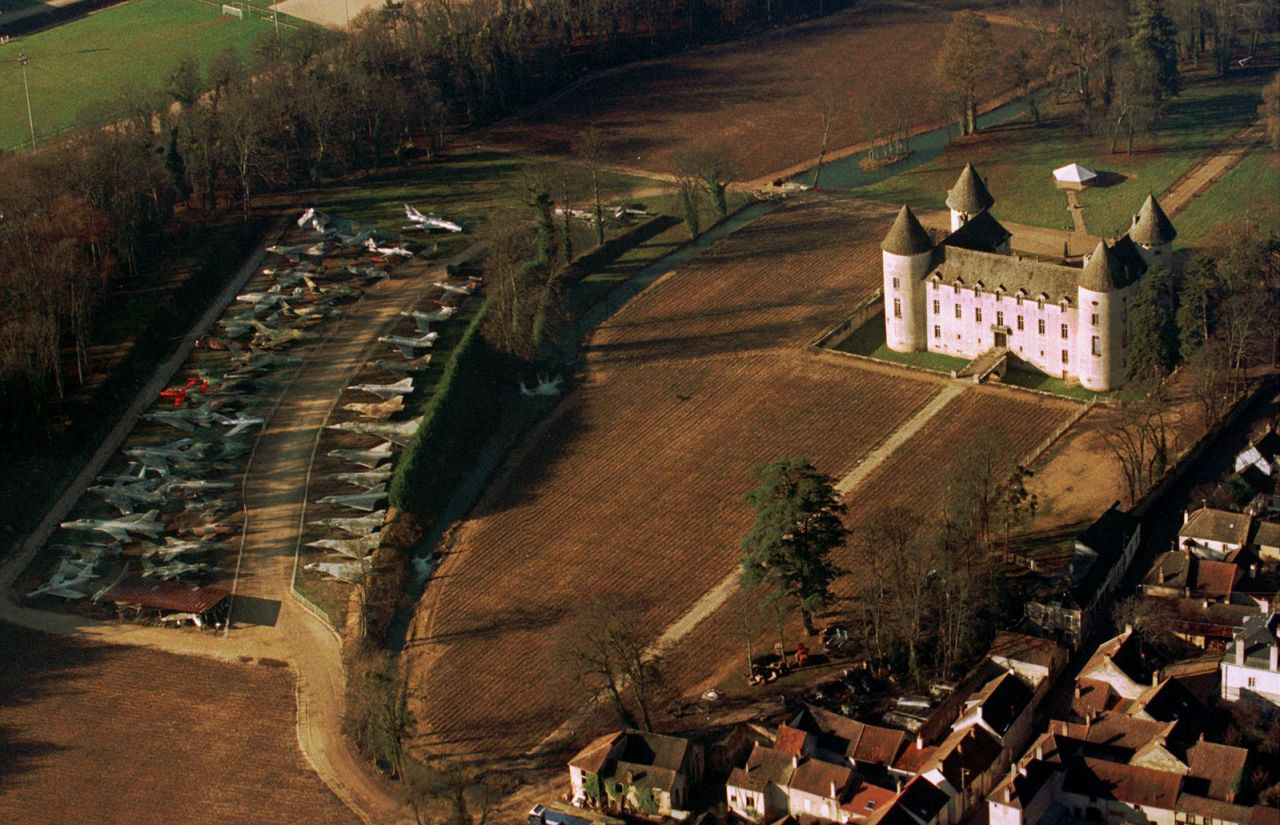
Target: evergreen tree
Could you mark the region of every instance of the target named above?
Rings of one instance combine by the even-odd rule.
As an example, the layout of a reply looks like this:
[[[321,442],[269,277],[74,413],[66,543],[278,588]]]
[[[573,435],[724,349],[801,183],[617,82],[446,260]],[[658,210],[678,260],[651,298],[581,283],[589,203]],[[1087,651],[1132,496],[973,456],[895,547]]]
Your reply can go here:
[[[745,497],[755,510],[756,523],[741,543],[741,583],[745,590],[765,586],[771,599],[793,599],[798,603],[806,631],[814,634],[813,614],[834,600],[831,583],[845,572],[828,559],[831,552],[844,544],[847,532],[841,517],[845,510],[834,488],[831,478],[817,471],[806,458],[789,457],[758,465],[753,471],[761,484]]]
[[[1176,324],[1178,329],[1180,358],[1184,362],[1189,362],[1193,354],[1208,340],[1210,333],[1210,309],[1212,302],[1212,294],[1216,285],[1216,271],[1213,259],[1200,253],[1187,265],[1179,291]]]
[[[191,195],[191,188],[187,179],[185,163],[178,144],[178,128],[175,126],[170,128],[170,138],[165,159],[165,168],[179,200],[185,203]]]
[[[1130,325],[1132,336],[1129,358],[1129,368],[1131,376],[1168,373],[1178,363],[1179,349],[1178,328],[1176,323],[1175,284],[1169,271],[1162,267],[1153,267],[1143,277],[1130,313]]]
[[[1137,69],[1154,81],[1151,87],[1158,101],[1176,95],[1180,92],[1180,77],[1177,60],[1177,28],[1166,13],[1161,0],[1140,0],[1130,24],[1131,32],[1130,46]]]

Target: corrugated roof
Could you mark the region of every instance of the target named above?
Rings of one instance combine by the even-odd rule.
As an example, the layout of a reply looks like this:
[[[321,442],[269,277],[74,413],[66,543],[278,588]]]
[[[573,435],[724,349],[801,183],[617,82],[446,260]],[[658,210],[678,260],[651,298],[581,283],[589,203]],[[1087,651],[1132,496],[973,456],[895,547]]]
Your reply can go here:
[[[1127,234],[1133,241],[1148,246],[1156,246],[1171,242],[1176,237],[1177,233],[1170,220],[1153,196],[1149,195],[1146,199]]]
[[[951,209],[971,215],[976,214],[991,207],[995,203],[985,183],[971,164],[967,162],[954,186],[947,192],[946,205]]]
[[[135,605],[162,610],[201,614],[210,610],[230,595],[229,591],[213,587],[192,587],[177,581],[168,581],[141,577],[137,575],[129,575],[117,582],[103,594],[103,598],[114,603]]]
[[[933,250],[934,245],[930,237],[908,206],[903,205],[889,231],[881,243],[882,250],[896,255],[914,255]]]

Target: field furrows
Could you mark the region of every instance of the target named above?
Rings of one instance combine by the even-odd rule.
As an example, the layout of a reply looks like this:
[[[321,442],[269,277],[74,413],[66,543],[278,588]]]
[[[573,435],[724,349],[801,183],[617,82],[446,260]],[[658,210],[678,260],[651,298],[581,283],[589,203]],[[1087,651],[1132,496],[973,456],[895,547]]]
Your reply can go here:
[[[934,117],[930,89],[937,48],[952,17],[941,10],[862,8],[753,39],[744,45],[707,48],[606,73],[580,85],[532,113],[487,131],[488,139],[542,153],[567,154],[574,139],[590,126],[604,132],[608,160],[623,166],[676,173],[682,153],[705,146],[729,145],[737,175],[750,180],[816,157],[821,140],[819,112],[826,94],[833,94],[835,114],[829,141],[834,148],[863,142],[887,121],[886,100],[900,101],[917,123]],[[996,54],[1007,54],[1027,39],[1027,31],[1009,26],[992,26]],[[1003,86],[998,72],[990,72],[978,90],[983,98],[995,96]]]
[[[739,539],[753,518],[741,496],[753,486],[752,465],[781,455],[804,454],[833,475],[843,471],[937,389],[928,383],[851,370],[788,351],[761,356],[633,365],[575,393],[540,436],[538,448],[508,471],[468,520],[428,591],[410,642],[413,688],[427,748],[468,752],[521,751],[533,746],[580,703],[583,697],[555,655],[589,597],[637,610],[643,631],[656,635],[733,567]]]
[[[5,625],[0,640],[5,667],[0,670],[0,748],[5,758],[0,782],[0,821],[31,823],[91,822],[102,823],[257,823],[277,817],[307,823],[351,823],[356,819],[308,767],[299,749],[295,728],[294,681],[288,669],[223,663],[201,658],[177,656],[145,649],[78,642]]]
[[[592,367],[602,367],[614,361],[668,359],[724,353],[745,353],[778,347],[797,348],[848,314],[852,307],[875,292],[882,280],[878,241],[893,217],[893,210],[866,202],[833,198],[816,203],[788,204],[759,220],[749,230],[730,237],[634,299],[593,337],[588,355]]]

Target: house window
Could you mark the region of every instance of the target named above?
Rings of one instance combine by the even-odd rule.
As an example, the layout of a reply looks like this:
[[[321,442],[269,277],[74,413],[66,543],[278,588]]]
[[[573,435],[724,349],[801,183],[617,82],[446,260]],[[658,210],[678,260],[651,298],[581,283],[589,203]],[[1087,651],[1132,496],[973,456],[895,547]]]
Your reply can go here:
[[[1247,689],[1252,689],[1256,688],[1256,677],[1247,677],[1246,686]]]
[[[1044,299],[1037,299],[1037,309],[1043,311],[1044,307]]]
[[[1061,359],[1063,364],[1067,364],[1069,361],[1069,351],[1065,349],[1061,351]]]
[[[954,294],[958,295],[960,291],[960,286],[957,282],[956,284],[953,284],[953,290]]]
[[[1091,324],[1095,327],[1099,325],[1099,314],[1094,312],[1091,316]]]
[[[1091,352],[1093,356],[1101,356],[1100,336],[1093,336],[1091,340]]]
[[[936,338],[941,338],[941,329],[939,325],[935,325],[933,328],[934,336]]]
[[[1016,298],[1016,306],[1021,307],[1023,299],[1022,295],[1017,295]]]
[[[1062,339],[1067,339],[1069,335],[1069,328],[1068,324],[1061,324],[1060,329]]]
[[[1038,319],[1038,332],[1040,335],[1044,335],[1046,330],[1046,325],[1044,319]]]
[[[982,320],[982,309],[979,307],[975,307],[975,321],[981,324]]]
[[[902,318],[901,301],[899,298],[894,298],[893,302],[894,310],[894,317],[898,318]]]
[[[932,305],[933,309],[933,313],[936,315],[940,314],[940,301],[935,299]]]
[[[1016,325],[1018,331],[1024,331],[1024,320],[1023,316],[1017,316]]]
[[[898,289],[900,284],[899,278],[895,276],[892,279],[892,286],[894,289]]]
[[[962,316],[962,310],[961,305],[957,303],[954,308],[955,318],[960,319]]]
[[[1004,313],[1001,311],[997,311],[996,319],[996,323],[999,327],[1004,325]]]

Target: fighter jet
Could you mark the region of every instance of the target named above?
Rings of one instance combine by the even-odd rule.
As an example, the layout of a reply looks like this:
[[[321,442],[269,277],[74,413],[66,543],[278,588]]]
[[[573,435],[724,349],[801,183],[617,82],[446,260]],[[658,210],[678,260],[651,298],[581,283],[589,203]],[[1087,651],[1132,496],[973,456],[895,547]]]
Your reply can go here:
[[[415,357],[415,349],[431,348],[438,337],[438,333],[432,332],[415,338],[393,335],[379,337],[377,340],[399,350],[406,359],[411,359]]]
[[[255,320],[252,325],[256,331],[254,338],[254,345],[267,349],[275,349],[291,345],[295,343],[311,340],[317,336],[313,333],[298,329],[286,328],[273,329]]]
[[[306,565],[305,569],[317,572],[351,584],[358,584],[371,567],[368,560],[348,562],[317,562]]]
[[[387,272],[379,268],[368,266],[360,266],[353,264],[347,264],[346,271],[351,275],[365,279],[383,279],[389,277]]]
[[[431,360],[431,354],[426,354],[415,359],[396,361],[389,359],[380,359],[375,361],[375,365],[382,369],[395,373],[406,373],[410,374],[422,371],[428,368]]]
[[[365,535],[379,529],[385,522],[386,510],[379,510],[360,517],[338,517],[321,519],[309,522],[311,525],[328,527],[338,529],[353,535]]]
[[[257,312],[252,310],[248,313],[240,313],[220,319],[216,325],[223,330],[223,334],[229,339],[240,339],[252,332],[254,317]]]
[[[156,576],[166,581],[192,574],[201,574],[215,572],[221,569],[213,565],[204,563],[188,563],[180,561],[172,561],[162,564],[152,564],[144,558],[142,577],[149,577]]]
[[[57,570],[46,583],[29,592],[26,596],[33,597],[44,595],[53,595],[72,600],[85,598],[87,594],[74,589],[96,577],[94,573],[95,564],[91,562],[83,565],[78,565],[68,559],[62,559]]]
[[[446,292],[459,295],[473,295],[479,287],[481,281],[474,279],[468,279],[465,285],[456,285],[440,281],[433,282],[435,286]]]
[[[438,229],[455,233],[459,233],[463,231],[461,226],[456,223],[431,214],[425,215],[412,206],[404,204],[406,218],[411,222],[411,226],[405,228],[424,229]]]
[[[453,306],[446,306],[432,312],[414,311],[401,312],[401,316],[412,318],[417,326],[418,331],[424,333],[429,332],[429,324],[446,321],[455,313],[457,308]]]
[[[207,427],[211,425],[212,410],[210,404],[206,403],[199,406],[176,409],[161,410],[145,413],[142,417],[146,420],[164,424],[188,432],[194,432],[197,427]]]
[[[184,495],[204,493],[235,488],[235,483],[228,481],[212,481],[196,479],[173,479],[164,483],[160,489],[166,495],[177,493]]]
[[[231,416],[214,414],[213,418],[219,423],[232,428],[223,434],[223,438],[231,438],[243,432],[250,427],[264,425],[265,418],[249,416],[242,412],[238,412]]]
[[[158,558],[163,562],[170,562],[182,555],[186,554],[207,553],[220,549],[221,545],[213,542],[184,540],[166,536],[163,546],[145,548],[140,555],[144,559]]]
[[[283,256],[295,262],[300,262],[303,256],[322,256],[325,251],[323,242],[316,244],[304,244],[288,246],[278,245],[268,246],[266,251]]]
[[[274,307],[283,297],[281,287],[277,285],[261,292],[246,292],[236,296],[236,301],[252,305],[255,312],[265,308]]]
[[[391,415],[404,409],[404,397],[396,395],[385,401],[365,403],[348,403],[343,406],[344,410],[356,412],[364,417],[380,420],[386,420]]]
[[[557,375],[550,380],[540,375],[538,384],[531,388],[527,387],[521,379],[519,386],[521,394],[526,397],[551,397],[560,395],[560,386],[562,382],[562,377]]]
[[[367,490],[371,490],[388,481],[392,473],[391,468],[375,469],[362,472],[333,474],[332,478],[337,481],[361,487]]]
[[[94,485],[87,488],[88,492],[93,492],[105,501],[118,509],[122,515],[133,514],[139,505],[157,506],[163,502],[163,496],[158,492],[151,490],[149,484],[141,483],[136,481],[132,483],[118,483],[110,486],[104,485]]]
[[[194,460],[202,458],[208,445],[191,439],[180,439],[167,445],[159,446],[130,448],[123,450],[124,454],[137,460],[146,469],[150,469],[167,476],[173,466],[182,466],[195,467]]]
[[[617,220],[627,216],[644,217],[650,216],[652,213],[643,209],[630,206],[623,204],[613,208],[613,215]]]
[[[378,422],[352,421],[326,425],[326,428],[364,434],[373,435],[386,439],[400,446],[406,446],[419,428],[420,418],[399,422]]]
[[[131,541],[133,534],[152,539],[159,539],[164,530],[164,525],[157,521],[158,510],[152,509],[145,513],[128,515],[113,519],[82,519],[60,523],[61,528],[76,530],[102,532],[123,543]]]
[[[306,546],[329,550],[353,559],[363,559],[379,546],[381,541],[380,534],[375,533],[352,539],[326,539],[310,542]]]
[[[595,216],[593,212],[586,210],[571,208],[567,209],[563,207],[557,206],[553,212],[558,216],[563,216],[567,213],[570,217],[584,221],[591,222],[595,220]]]
[[[329,451],[328,456],[360,465],[369,468],[374,468],[383,461],[391,457],[392,442],[388,440],[377,447],[362,450],[346,449],[337,449]]]
[[[350,385],[346,389],[373,394],[385,400],[395,396],[403,396],[413,392],[413,380],[410,376],[391,384],[366,384]]]
[[[397,256],[408,257],[413,257],[413,253],[402,246],[392,247],[380,247],[372,237],[365,241],[364,248],[370,251],[376,252],[381,255],[389,257]]]
[[[353,509],[366,512],[373,511],[387,496],[384,484],[363,492],[351,494],[339,494],[327,496],[318,500],[317,504],[328,504],[347,507]]]

